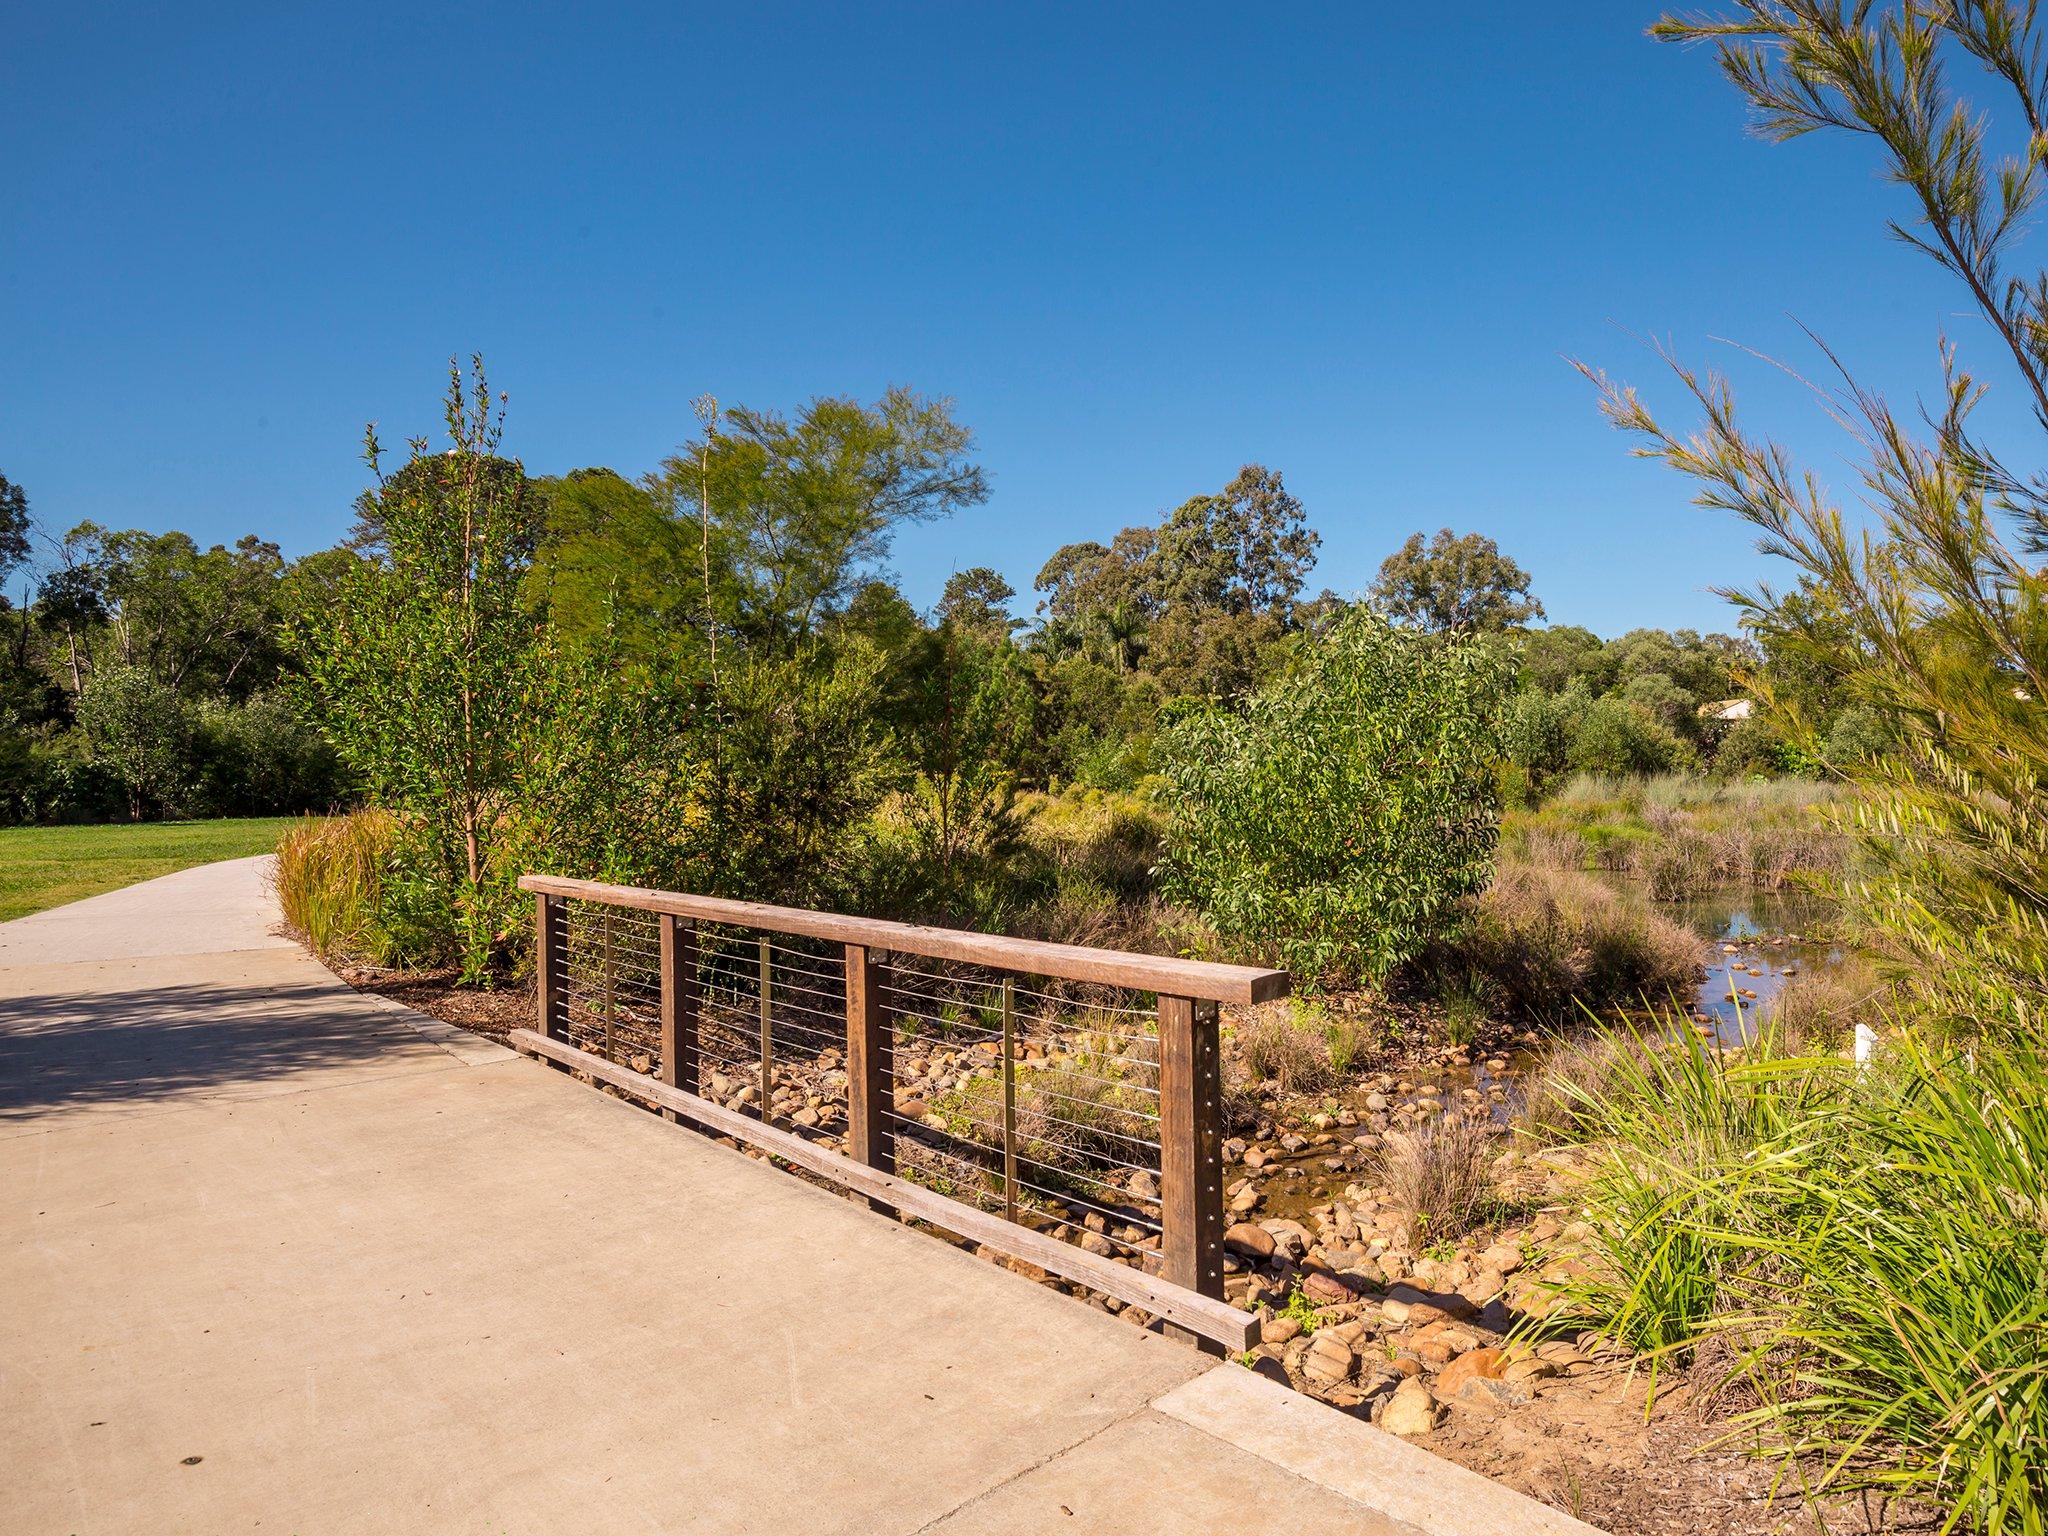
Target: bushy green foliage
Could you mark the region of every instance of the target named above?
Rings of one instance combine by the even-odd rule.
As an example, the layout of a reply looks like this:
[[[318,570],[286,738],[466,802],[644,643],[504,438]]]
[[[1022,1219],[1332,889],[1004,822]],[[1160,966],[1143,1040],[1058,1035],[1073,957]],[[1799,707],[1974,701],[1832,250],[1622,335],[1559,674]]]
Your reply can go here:
[[[1580,714],[1567,751],[1567,762],[1574,772],[1616,776],[1662,773],[1677,765],[1681,749],[1677,737],[1644,709],[1624,698],[1610,694],[1588,703]]]
[[[185,728],[182,709],[175,691],[139,666],[110,664],[95,674],[79,699],[78,718],[93,760],[107,769],[126,790],[130,818],[140,820],[146,811],[173,804],[180,792]]]
[[[274,690],[258,693],[237,704],[217,697],[202,700],[189,712],[191,769],[185,808],[201,816],[239,816],[280,809],[303,812],[333,810],[345,797],[339,762],[324,736],[305,722],[296,706],[283,693]]]
[[[1530,789],[1540,794],[1568,769],[1574,734],[1587,703],[1583,693],[1552,694],[1529,688],[1516,695],[1505,717],[1503,743],[1510,760],[1524,769]]]
[[[1290,670],[1237,710],[1198,713],[1167,732],[1158,748],[1171,824],[1165,873],[1168,891],[1196,906],[1228,940],[1283,961],[1302,979],[1383,979],[1430,940],[1461,899],[1482,885],[1490,872],[1499,814],[1496,766],[1510,660],[1498,644],[1468,636],[1430,637],[1397,629],[1369,611],[1353,611],[1313,639]]]
[[[1898,738],[1879,711],[1865,706],[1854,706],[1840,712],[1831,722],[1819,745],[1819,755],[1828,767],[1838,772],[1853,772],[1878,759],[1895,747]]]
[[[687,834],[693,857],[680,882],[684,888],[798,903],[828,900],[854,877],[846,866],[856,829],[881,801],[896,776],[879,716],[881,658],[869,647],[851,645],[829,656],[749,660],[721,677],[715,714],[704,722],[705,781]]]
[[[602,646],[621,659],[640,664],[658,663],[680,646],[697,648],[704,601],[697,528],[671,515],[664,498],[608,469],[593,468],[535,482],[533,489],[544,529],[527,580],[529,605],[548,612],[565,642],[574,649]]]
[[[1716,748],[1714,762],[1716,769],[1728,777],[1767,776],[1791,772],[1798,760],[1783,732],[1776,724],[1760,716],[1731,723]]]
[[[1562,627],[1531,632],[1520,639],[1522,690],[1516,700],[1509,733],[1510,755],[1539,795],[1566,771],[1621,775],[1693,770],[1710,760],[1718,772],[1793,772],[1790,760],[1751,747],[1777,738],[1779,728],[1757,721],[1728,726],[1707,708],[1740,695],[1762,667],[1762,652],[1748,639],[1690,631],[1635,630],[1606,643],[1582,628]],[[1736,745],[1716,756],[1726,736]]]
[[[1042,698],[1044,728],[1032,764],[1047,780],[1074,779],[1101,788],[1129,788],[1147,771],[1149,746],[1163,705],[1176,698],[1212,703],[1240,698],[1274,673],[1320,608],[1298,600],[1321,539],[1277,471],[1250,463],[1219,492],[1190,498],[1155,526],[1125,527],[1108,545],[1092,540],[1061,547],[1045,564],[1035,581],[1043,621],[1027,642]]]
[[[1015,847],[1021,830],[1013,806],[1020,764],[1033,733],[1035,702],[1024,661],[1007,639],[951,618],[918,639],[905,667],[911,679],[899,741],[909,772],[902,803],[903,818],[931,882],[930,902],[970,921],[984,904],[970,897]]]

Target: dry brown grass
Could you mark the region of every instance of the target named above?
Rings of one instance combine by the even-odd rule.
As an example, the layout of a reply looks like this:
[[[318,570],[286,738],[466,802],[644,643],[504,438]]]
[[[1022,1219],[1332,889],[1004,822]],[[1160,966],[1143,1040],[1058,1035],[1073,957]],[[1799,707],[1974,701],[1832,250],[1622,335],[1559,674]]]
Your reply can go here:
[[[1588,1030],[1558,1041],[1548,1048],[1540,1064],[1524,1080],[1513,1124],[1517,1133],[1544,1145],[1563,1145],[1582,1139],[1590,1109],[1614,1083],[1628,1054],[1641,1048],[1634,1035]]]
[[[1704,941],[1694,932],[1651,907],[1646,900],[1618,891],[1592,875],[1504,860],[1493,886],[1478,900],[1470,930],[1454,945],[1452,958],[1495,1003],[1525,1016],[1554,1021],[1569,1017],[1582,1005],[1595,1008],[1660,1000],[1691,989],[1708,958]]]
[[[1458,1239],[1486,1221],[1499,1207],[1500,1194],[1492,1167],[1501,1150],[1498,1137],[1489,1124],[1452,1115],[1415,1131],[1390,1133],[1384,1140],[1380,1162],[1381,1180],[1406,1223],[1408,1242],[1414,1248]]]
[[[285,921],[320,955],[339,960],[359,960],[381,965],[392,963],[391,943],[377,922],[380,892],[396,831],[389,812],[367,808],[340,817],[300,819],[278,843],[274,883]]]
[[[1595,868],[1640,877],[1660,899],[1671,899],[1715,884],[1738,883],[1776,890],[1807,873],[1837,874],[1849,858],[1847,842],[1830,823],[1841,793],[1831,786],[1806,780],[1724,781],[1686,774],[1617,781],[1583,776],[1568,783],[1539,809],[1511,814],[1504,830],[1505,845],[1533,865],[1572,870]]]
[[[1777,999],[1773,1011],[1775,1032],[1789,1041],[1797,1041],[1804,1050],[1842,1050],[1856,1022],[1882,1016],[1893,989],[1869,960],[1851,954],[1835,964],[1810,967],[1794,976]]]
[[[1287,1094],[1307,1093],[1327,1085],[1336,1075],[1325,1032],[1289,1010],[1271,1008],[1239,1024],[1236,1034],[1238,1058],[1247,1077],[1254,1082],[1271,1081]]]

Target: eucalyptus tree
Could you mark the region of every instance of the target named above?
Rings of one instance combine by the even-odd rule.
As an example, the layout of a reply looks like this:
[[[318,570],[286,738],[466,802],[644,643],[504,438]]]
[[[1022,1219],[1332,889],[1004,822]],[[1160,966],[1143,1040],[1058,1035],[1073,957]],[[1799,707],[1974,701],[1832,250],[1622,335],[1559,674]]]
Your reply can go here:
[[[1432,632],[1481,632],[1517,628],[1544,617],[1543,605],[1530,594],[1530,576],[1490,538],[1477,533],[1458,535],[1444,527],[1426,542],[1421,532],[1413,534],[1383,563],[1369,594],[1376,607],[1396,621]]]
[[[775,654],[787,654],[848,603],[886,559],[896,534],[906,525],[941,519],[987,500],[987,475],[973,459],[974,434],[955,417],[953,402],[894,387],[870,406],[849,397],[818,397],[792,416],[744,407],[725,408],[650,478],[649,488],[699,539],[709,593],[703,606],[708,626]]]

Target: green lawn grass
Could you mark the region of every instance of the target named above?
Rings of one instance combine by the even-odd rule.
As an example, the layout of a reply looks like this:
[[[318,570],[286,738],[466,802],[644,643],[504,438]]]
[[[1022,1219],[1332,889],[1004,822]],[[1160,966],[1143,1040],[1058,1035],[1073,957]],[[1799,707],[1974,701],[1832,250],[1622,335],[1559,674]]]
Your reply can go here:
[[[292,818],[254,818],[188,822],[15,828],[0,830],[0,920],[11,919],[200,864],[272,851]]]

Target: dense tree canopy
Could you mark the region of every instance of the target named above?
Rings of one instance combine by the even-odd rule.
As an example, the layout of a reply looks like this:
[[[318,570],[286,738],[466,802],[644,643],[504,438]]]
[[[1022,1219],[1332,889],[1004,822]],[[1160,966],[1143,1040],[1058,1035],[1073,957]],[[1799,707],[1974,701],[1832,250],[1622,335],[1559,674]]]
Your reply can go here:
[[[1502,553],[1493,539],[1474,533],[1459,536],[1444,527],[1425,544],[1422,533],[1413,534],[1381,567],[1370,594],[1376,606],[1397,622],[1435,632],[1479,632],[1515,628],[1544,617],[1543,606],[1529,594],[1530,576]]]
[[[0,585],[4,585],[6,578],[26,561],[30,552],[30,532],[31,526],[27,496],[24,488],[0,473]]]
[[[1017,593],[999,573],[985,565],[953,573],[948,579],[934,614],[939,621],[984,636],[1007,638],[1024,626],[1012,613],[1008,606]]]

